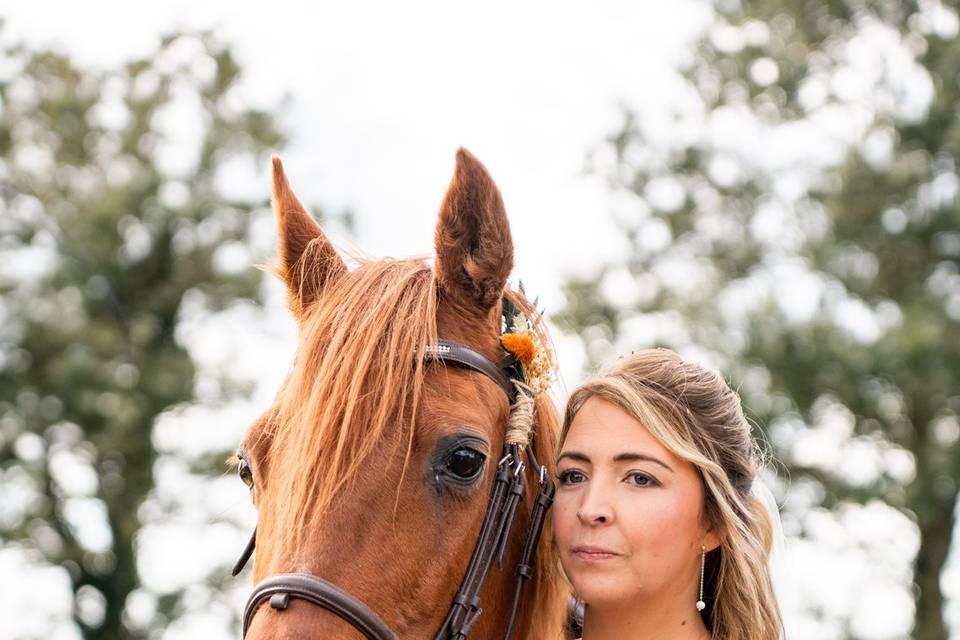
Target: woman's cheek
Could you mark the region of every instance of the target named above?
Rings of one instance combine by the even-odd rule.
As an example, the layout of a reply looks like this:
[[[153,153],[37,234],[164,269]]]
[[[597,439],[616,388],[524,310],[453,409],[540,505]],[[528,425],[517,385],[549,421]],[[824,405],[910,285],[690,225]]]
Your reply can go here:
[[[570,500],[563,496],[558,496],[554,503],[552,516],[554,533],[562,558],[564,549],[568,546],[566,543],[569,539],[570,532],[572,525],[570,521],[571,516],[575,517],[575,513],[571,512]]]
[[[668,489],[652,489],[647,492],[631,496],[620,512],[621,529],[641,563],[658,562],[675,555],[689,546],[689,541],[695,534],[697,520],[695,506],[690,496]]]

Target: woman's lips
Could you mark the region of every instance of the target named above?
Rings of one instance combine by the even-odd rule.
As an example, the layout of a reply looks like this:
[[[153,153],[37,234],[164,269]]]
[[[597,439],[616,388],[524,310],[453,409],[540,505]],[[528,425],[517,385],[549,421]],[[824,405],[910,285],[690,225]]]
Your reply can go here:
[[[620,556],[621,554],[611,549],[596,546],[586,545],[580,545],[573,547],[572,552],[573,556],[582,560],[589,561],[597,561],[614,559]]]

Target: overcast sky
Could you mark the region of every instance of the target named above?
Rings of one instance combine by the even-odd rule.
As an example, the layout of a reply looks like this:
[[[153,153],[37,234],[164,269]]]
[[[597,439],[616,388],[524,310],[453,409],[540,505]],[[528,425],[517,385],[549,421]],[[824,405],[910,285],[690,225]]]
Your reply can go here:
[[[515,276],[552,312],[560,307],[559,284],[563,275],[588,269],[625,248],[610,221],[602,180],[584,174],[585,158],[620,124],[620,104],[631,104],[662,118],[681,93],[674,69],[687,54],[686,43],[707,24],[709,13],[699,2],[592,2],[588,14],[565,2],[483,2],[471,6],[447,2],[254,3],[174,1],[161,3],[95,2],[82,4],[36,0],[7,9],[6,37],[60,47],[81,61],[104,66],[153,50],[159,34],[178,27],[213,27],[235,46],[245,72],[244,95],[249,102],[271,108],[291,97],[284,120],[292,140],[283,155],[292,184],[306,202],[321,203],[332,211],[352,209],[359,223],[354,238],[330,229],[338,245],[374,256],[430,254],[437,209],[452,172],[455,149],[465,145],[486,164],[503,193],[516,242]],[[568,340],[560,363],[567,381],[576,378],[582,365],[578,348]],[[262,197],[267,193],[267,166],[238,183],[246,195]]]

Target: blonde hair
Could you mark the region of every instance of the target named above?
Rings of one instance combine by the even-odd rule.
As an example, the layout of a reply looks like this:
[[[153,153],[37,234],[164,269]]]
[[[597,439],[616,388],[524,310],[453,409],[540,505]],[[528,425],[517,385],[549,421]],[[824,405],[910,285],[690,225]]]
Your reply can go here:
[[[721,532],[721,546],[708,554],[704,590],[705,610],[700,614],[715,640],[775,640],[781,636],[782,621],[767,563],[772,543],[772,525],[764,504],[750,491],[761,466],[762,456],[751,436],[738,396],[718,373],[682,359],[674,352],[664,349],[644,350],[619,359],[606,370],[577,388],[568,400],[560,439],[561,446],[578,411],[590,397],[599,397],[614,404],[643,424],[666,449],[693,464],[701,476],[704,492],[704,517],[710,526]]]

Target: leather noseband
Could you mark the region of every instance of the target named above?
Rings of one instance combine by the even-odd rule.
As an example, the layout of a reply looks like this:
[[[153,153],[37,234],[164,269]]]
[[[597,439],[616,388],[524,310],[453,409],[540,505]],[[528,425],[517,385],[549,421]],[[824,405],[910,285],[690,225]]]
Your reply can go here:
[[[256,586],[245,607],[243,622],[243,635],[245,636],[255,614],[264,600],[268,599],[272,608],[279,611],[286,609],[291,597],[301,599],[331,611],[348,622],[369,640],[399,640],[392,630],[368,607],[350,594],[322,578],[309,574],[287,573],[266,578]]]

